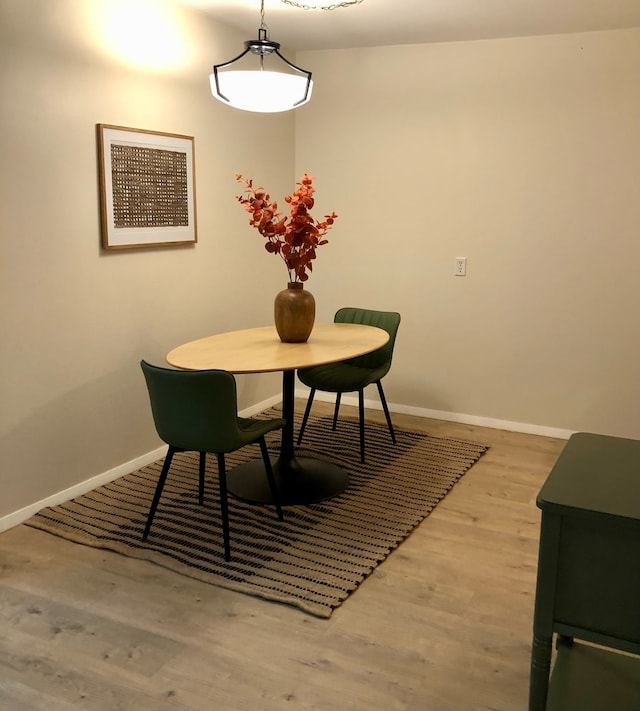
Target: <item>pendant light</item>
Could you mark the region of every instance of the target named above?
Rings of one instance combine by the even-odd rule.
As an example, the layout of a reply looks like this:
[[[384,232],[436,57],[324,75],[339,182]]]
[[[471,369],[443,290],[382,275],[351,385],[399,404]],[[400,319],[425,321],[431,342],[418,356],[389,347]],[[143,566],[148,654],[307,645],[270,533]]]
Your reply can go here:
[[[257,39],[244,41],[245,50],[235,58],[227,62],[213,66],[213,71],[209,78],[213,96],[224,103],[242,110],[257,112],[280,112],[296,108],[308,102],[311,96],[312,89],[311,72],[304,70],[290,62],[279,52],[280,44],[269,40],[268,31],[264,18],[264,0],[261,0],[261,21]],[[236,62],[240,62],[234,69],[227,69]]]

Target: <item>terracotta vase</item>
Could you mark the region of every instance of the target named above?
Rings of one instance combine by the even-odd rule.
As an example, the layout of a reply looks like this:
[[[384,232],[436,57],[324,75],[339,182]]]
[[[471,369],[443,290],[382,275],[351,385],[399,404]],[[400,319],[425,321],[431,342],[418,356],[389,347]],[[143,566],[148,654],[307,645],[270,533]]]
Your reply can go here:
[[[287,289],[281,291],[276,295],[274,303],[274,317],[276,329],[281,341],[287,343],[301,343],[307,341],[312,331],[315,318],[315,300],[312,294],[304,289],[302,282],[290,282]]]

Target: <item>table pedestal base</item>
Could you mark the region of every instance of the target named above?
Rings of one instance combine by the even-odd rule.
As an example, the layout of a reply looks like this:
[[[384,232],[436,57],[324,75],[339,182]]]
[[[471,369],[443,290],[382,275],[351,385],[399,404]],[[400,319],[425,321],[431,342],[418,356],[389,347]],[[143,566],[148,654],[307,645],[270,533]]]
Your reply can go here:
[[[272,462],[274,474],[282,505],[309,504],[334,497],[346,489],[349,479],[347,472],[335,464],[307,457],[295,457],[291,459],[278,459]],[[272,498],[262,460],[253,460],[228,471],[228,491],[238,498],[252,503],[273,504]]]

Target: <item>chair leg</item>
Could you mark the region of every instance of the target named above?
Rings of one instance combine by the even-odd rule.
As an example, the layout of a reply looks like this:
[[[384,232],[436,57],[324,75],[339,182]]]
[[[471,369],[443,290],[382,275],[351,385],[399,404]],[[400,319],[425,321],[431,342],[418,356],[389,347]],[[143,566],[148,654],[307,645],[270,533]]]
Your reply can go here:
[[[365,423],[364,400],[364,390],[363,388],[358,391],[359,413],[360,446],[360,460],[363,464],[365,460]]]
[[[279,520],[283,521],[283,513],[280,502],[280,496],[276,484],[271,463],[264,436],[259,439],[259,441],[268,481],[278,517]]]
[[[300,445],[310,412],[316,390],[315,388],[311,388],[304,414],[297,441],[297,445]]]
[[[333,420],[332,429],[336,431],[338,417],[341,401],[341,393],[337,391],[336,395],[336,399],[335,403]]]
[[[223,532],[224,550],[224,555],[226,562],[230,561],[230,541],[229,522],[228,499],[226,473],[225,458],[223,453],[217,453],[220,496],[220,503]]]
[[[142,537],[142,541],[146,541],[149,533],[162,492],[168,473],[174,454],[178,449],[172,446],[169,446],[157,484],[145,527]]]
[[[206,467],[206,452],[200,452],[199,473],[199,502],[201,506],[204,502],[205,475]]]
[[[391,419],[386,400],[383,390],[382,386],[381,381],[376,381],[376,383],[386,419],[390,433],[392,441],[395,445],[396,441],[395,434]]]

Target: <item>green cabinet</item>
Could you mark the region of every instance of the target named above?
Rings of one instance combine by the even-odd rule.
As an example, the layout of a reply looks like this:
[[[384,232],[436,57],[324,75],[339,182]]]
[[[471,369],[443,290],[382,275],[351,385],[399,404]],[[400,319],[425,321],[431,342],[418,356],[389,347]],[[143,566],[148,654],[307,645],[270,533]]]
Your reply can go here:
[[[610,689],[610,694],[617,692],[631,704],[628,708],[640,711],[640,660],[632,655],[640,655],[640,441],[579,432],[570,438],[538,496],[537,503],[542,512],[531,664],[529,711],[580,708],[584,700],[571,707],[570,690],[574,688],[582,694],[588,686],[584,681],[561,689],[568,679],[594,679],[593,669],[585,672],[585,665],[606,671],[603,659],[610,659],[609,664],[626,670],[621,675],[608,677],[619,680],[624,689]],[[553,635],[561,641],[549,691]],[[583,644],[572,644],[575,638],[607,648],[597,651]],[[587,708],[612,710],[611,704]]]

